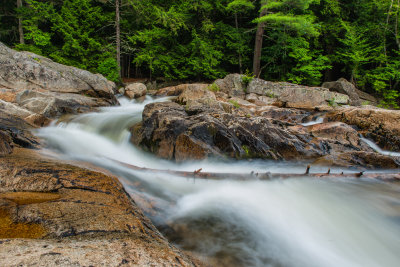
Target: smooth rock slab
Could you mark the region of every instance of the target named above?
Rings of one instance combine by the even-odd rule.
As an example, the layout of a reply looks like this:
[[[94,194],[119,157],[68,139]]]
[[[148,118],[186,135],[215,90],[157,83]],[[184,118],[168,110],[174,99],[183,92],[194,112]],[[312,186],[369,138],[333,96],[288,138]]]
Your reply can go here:
[[[100,74],[93,74],[88,71],[82,70],[77,68],[56,63],[49,59],[29,52],[19,52],[11,49],[0,42],[0,86],[11,89],[18,89],[41,90],[62,93],[86,94],[95,97],[100,97],[115,100],[114,96],[115,84],[109,81]]]

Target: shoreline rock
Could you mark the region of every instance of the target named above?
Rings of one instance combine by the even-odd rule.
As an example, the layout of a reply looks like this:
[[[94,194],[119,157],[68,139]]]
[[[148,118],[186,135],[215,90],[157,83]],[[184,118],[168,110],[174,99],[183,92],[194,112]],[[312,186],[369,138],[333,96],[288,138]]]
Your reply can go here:
[[[77,167],[45,157],[34,150],[16,148],[11,155],[0,158],[0,223],[2,227],[0,231],[0,260],[4,266],[15,265],[37,266],[34,264],[65,266],[70,266],[71,262],[75,266],[99,265],[116,266],[120,264],[128,266],[135,265],[149,265],[160,266],[174,264],[178,266],[195,266],[195,263],[180,251],[169,244],[131,199],[117,178],[103,173]]]

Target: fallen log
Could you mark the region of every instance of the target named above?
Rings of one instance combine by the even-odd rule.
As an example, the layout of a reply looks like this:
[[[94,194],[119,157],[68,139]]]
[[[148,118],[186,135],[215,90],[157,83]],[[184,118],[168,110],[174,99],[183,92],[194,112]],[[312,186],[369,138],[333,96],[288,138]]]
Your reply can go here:
[[[113,160],[114,161],[130,169],[140,171],[156,173],[161,173],[183,177],[196,179],[219,180],[239,180],[243,181],[252,180],[271,180],[278,179],[301,178],[318,178],[316,179],[325,178],[350,178],[361,179],[359,178],[373,179],[390,182],[400,182],[400,172],[394,173],[367,173],[363,172],[355,173],[332,173],[330,169],[325,173],[310,173],[311,166],[307,166],[306,172],[302,174],[282,173],[272,173],[268,172],[262,173],[257,173],[253,172],[249,173],[228,173],[206,172],[202,172],[202,169],[195,170],[192,172],[185,171],[163,170],[159,169],[145,168]]]

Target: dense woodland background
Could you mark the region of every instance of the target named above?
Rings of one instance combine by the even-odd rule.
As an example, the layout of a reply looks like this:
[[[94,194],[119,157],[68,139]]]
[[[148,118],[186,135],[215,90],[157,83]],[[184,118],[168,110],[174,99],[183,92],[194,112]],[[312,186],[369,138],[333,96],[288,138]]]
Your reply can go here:
[[[400,52],[399,17],[400,0],[238,0],[20,0],[1,0],[0,11],[0,40],[15,49],[26,50],[49,57],[58,62],[101,73],[113,81],[119,81],[121,77],[175,80],[211,80],[222,77],[228,73],[247,73],[267,80],[291,82],[308,85],[316,85],[343,77],[351,81],[364,91],[376,94],[384,99],[383,105],[397,106],[399,102]]]

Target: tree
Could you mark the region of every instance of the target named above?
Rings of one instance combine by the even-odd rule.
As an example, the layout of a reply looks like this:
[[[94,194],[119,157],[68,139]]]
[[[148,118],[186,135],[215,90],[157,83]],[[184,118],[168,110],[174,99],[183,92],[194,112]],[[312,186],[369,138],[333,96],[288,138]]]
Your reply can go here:
[[[23,27],[22,17],[20,16],[18,16],[18,24],[19,38],[20,44],[25,44],[24,36]],[[17,0],[17,7],[18,9],[22,8],[22,0]]]
[[[253,73],[257,78],[260,76],[261,72],[261,55],[263,40],[264,29],[266,24],[266,20],[259,20],[258,22],[255,40],[254,54],[253,61]],[[261,0],[261,6],[260,19],[265,17],[267,14],[267,7],[266,9],[267,1],[265,0],[266,1]]]
[[[243,45],[243,41],[242,43],[243,38],[241,35],[240,28],[239,30],[238,14],[242,12],[246,12],[246,10],[249,10],[254,9],[254,5],[248,0],[234,0],[227,5],[227,10],[233,13],[235,22],[236,34],[237,38],[236,39],[238,55],[238,59],[239,71],[242,75],[243,72],[242,63]]]

